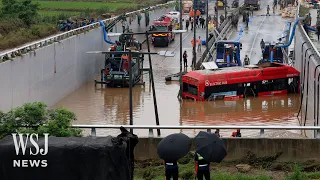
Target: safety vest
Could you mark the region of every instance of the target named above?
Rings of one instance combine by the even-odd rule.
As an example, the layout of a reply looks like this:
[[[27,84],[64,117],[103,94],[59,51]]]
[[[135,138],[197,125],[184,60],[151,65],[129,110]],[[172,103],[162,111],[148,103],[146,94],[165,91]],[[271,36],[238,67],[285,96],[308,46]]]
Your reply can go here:
[[[200,169],[203,168],[207,168],[209,165],[207,161],[205,161],[205,160],[201,155],[197,153],[198,159],[198,165]]]

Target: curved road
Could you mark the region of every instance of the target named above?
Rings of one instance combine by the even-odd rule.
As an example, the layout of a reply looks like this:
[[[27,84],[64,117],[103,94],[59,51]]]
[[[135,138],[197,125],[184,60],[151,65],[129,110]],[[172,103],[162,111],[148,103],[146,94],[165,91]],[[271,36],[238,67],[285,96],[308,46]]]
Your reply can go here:
[[[299,106],[299,99],[298,95],[294,95],[281,97],[271,97],[251,99],[243,99],[236,101],[194,102],[184,101],[181,105],[177,98],[179,87],[177,82],[166,83],[164,79],[166,75],[179,72],[179,36],[176,36],[176,40],[166,48],[151,48],[151,51],[170,50],[176,53],[176,57],[169,57],[153,56],[152,58],[159,115],[161,125],[299,125],[298,121],[294,116]],[[58,103],[54,106],[64,106],[76,113],[78,120],[74,124],[128,124],[129,120],[129,92],[127,88],[120,88],[96,89],[92,80]],[[265,17],[260,15],[265,13],[267,2],[262,1],[262,10],[255,12],[255,16],[250,24],[248,29],[245,29],[243,35],[240,40],[243,44],[242,57],[246,54],[251,54],[251,63],[257,63],[261,56],[260,43],[262,37],[265,41],[274,40],[281,35],[286,21],[279,16],[275,16]],[[153,125],[155,121],[152,94],[147,74],[144,78],[146,86],[136,86],[133,91],[134,120],[134,124]],[[191,43],[193,33],[189,31],[188,33],[183,34],[183,50],[187,50],[189,57],[189,66],[191,63],[192,50]],[[98,130],[97,135],[117,134],[120,130]],[[236,39],[239,33],[238,31],[242,24],[242,19],[240,18],[239,28],[230,35],[230,39]],[[148,130],[136,130],[135,133],[142,136],[148,136]],[[197,36],[205,37],[205,29],[197,29]],[[242,131],[243,135],[255,135],[259,131]],[[222,136],[230,136],[232,130],[222,131]],[[162,130],[163,135],[177,131],[171,130]],[[184,132],[190,135],[195,134],[194,130]],[[148,67],[148,58],[144,58],[146,59],[144,67]],[[210,8],[210,15],[214,11]],[[208,6],[213,8],[213,3]],[[204,51],[205,47],[204,45],[201,50]]]

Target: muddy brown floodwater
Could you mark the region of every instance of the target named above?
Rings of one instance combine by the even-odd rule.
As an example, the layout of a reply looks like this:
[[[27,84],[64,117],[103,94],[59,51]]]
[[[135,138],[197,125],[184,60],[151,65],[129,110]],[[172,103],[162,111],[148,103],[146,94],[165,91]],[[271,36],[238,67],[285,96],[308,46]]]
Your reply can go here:
[[[165,76],[179,72],[179,35],[177,35],[175,41],[170,44],[168,48],[151,48],[151,51],[170,50],[176,53],[176,57],[169,57],[153,56],[152,60],[154,71],[155,85],[159,111],[160,125],[278,125],[282,126],[293,125],[299,125],[299,122],[295,115],[298,111],[300,101],[298,94],[275,97],[261,97],[249,99],[242,99],[235,101],[195,102],[184,101],[181,106],[177,98],[179,87],[177,82],[165,83]],[[63,106],[76,113],[78,119],[74,124],[128,124],[129,120],[129,92],[128,88],[100,88],[100,86],[94,87],[93,78],[92,81],[86,84],[56,104],[55,107],[59,106]],[[276,40],[277,35],[281,35],[286,21],[279,16],[272,16],[267,18],[263,16],[256,16],[252,21],[247,30],[246,28],[240,41],[244,43],[241,55],[250,54],[252,63],[258,62],[261,52],[259,45],[261,36],[267,41]],[[136,86],[133,90],[133,117],[134,124],[143,125],[155,125],[155,119],[152,94],[148,79],[148,75],[144,75],[146,86]],[[183,34],[183,51],[186,50],[189,56],[187,65],[191,65],[192,49],[191,45],[192,33],[190,30],[188,33]],[[97,135],[116,135],[120,130],[107,130],[97,129]],[[256,136],[260,131],[242,130],[243,136]],[[134,132],[141,136],[148,136],[148,130],[135,130]],[[178,132],[178,130],[161,130],[163,136],[173,132]],[[197,29],[197,35],[204,37],[205,29]],[[194,130],[182,131],[189,135],[195,135],[198,131]],[[222,131],[222,136],[230,136],[233,130]],[[231,39],[236,39],[239,29],[234,31],[230,36]],[[144,67],[149,67],[149,63],[145,60]],[[272,27],[271,23],[278,23],[279,26]],[[242,27],[242,19],[240,19],[239,27]],[[257,13],[263,14],[265,10],[262,10]],[[264,2],[265,9],[267,3]],[[91,132],[88,129],[86,133]]]

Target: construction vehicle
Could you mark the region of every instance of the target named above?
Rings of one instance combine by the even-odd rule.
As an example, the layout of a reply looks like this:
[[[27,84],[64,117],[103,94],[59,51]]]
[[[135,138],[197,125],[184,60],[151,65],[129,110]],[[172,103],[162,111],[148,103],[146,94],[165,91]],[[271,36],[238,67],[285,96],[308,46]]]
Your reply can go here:
[[[283,58],[284,58],[282,50],[280,46],[284,44],[283,43],[265,42],[265,47],[261,47],[262,53],[262,57],[258,64],[261,64],[267,62],[272,62],[283,63]]]
[[[215,44],[216,48],[216,58],[215,62],[219,68],[228,67],[238,66],[242,66],[242,63],[240,59],[240,51],[242,48],[242,44],[238,41],[223,40],[219,41]],[[234,49],[236,49],[236,54],[234,58],[234,55]]]
[[[152,30],[150,31],[172,31],[175,26],[175,21],[172,20],[172,18],[165,16],[161,16],[160,18],[156,19],[150,29]],[[152,35],[152,42],[155,48],[156,47],[166,47],[168,46],[170,42],[174,41],[175,35],[174,33],[155,33],[153,34]]]
[[[142,75],[143,64],[144,56],[143,54],[132,54],[132,56],[130,60],[128,54],[105,54],[105,67],[101,70],[100,81],[95,80],[95,85],[98,84],[104,84],[110,87],[128,87],[130,82],[129,75],[129,64],[131,64],[132,78],[132,80],[133,86],[140,82]]]
[[[246,9],[250,9],[250,6],[253,6],[255,10],[260,10],[260,0],[245,0],[244,2],[244,6]]]
[[[127,18],[125,14],[119,16],[106,26],[105,25],[102,21],[99,21],[104,30],[103,32],[104,34],[104,39],[106,43],[113,45],[116,43],[111,41],[107,39],[107,34],[108,32],[112,32],[114,26],[119,22],[123,23],[122,24],[122,31],[123,33],[131,31],[128,26],[126,18]],[[128,47],[132,46],[136,47],[137,50],[141,50],[142,44],[138,41],[137,41],[133,35],[127,35],[121,34],[119,37],[119,41],[122,45],[122,47],[125,43],[126,47]]]
[[[133,86],[139,82],[142,75],[142,72],[144,56],[140,54],[140,55],[133,53],[130,59],[128,54],[112,54],[100,52],[105,55],[104,62],[105,60],[104,67],[101,71],[100,81],[95,80],[95,84],[104,84],[111,87],[128,87],[130,83],[129,74],[129,65],[131,65],[132,76],[132,80]],[[119,41],[115,43],[107,39],[107,32],[112,32],[112,28],[119,22],[122,21],[123,33],[129,32],[130,33],[131,31],[126,23],[126,15],[120,15],[114,20],[109,24],[106,27],[103,22],[99,21],[103,29],[104,37],[104,41],[109,44],[111,44],[109,51],[124,51],[128,49],[135,51],[141,50],[141,43],[135,39],[133,35],[127,35],[121,34],[119,37]]]

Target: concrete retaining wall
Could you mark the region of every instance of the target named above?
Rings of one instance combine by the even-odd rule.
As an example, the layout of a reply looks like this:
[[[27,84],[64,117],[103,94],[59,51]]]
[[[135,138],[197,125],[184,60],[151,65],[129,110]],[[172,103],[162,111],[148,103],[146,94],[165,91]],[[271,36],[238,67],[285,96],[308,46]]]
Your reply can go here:
[[[312,43],[306,34],[301,25],[298,25],[295,36],[295,60],[294,64],[295,68],[301,72],[301,89],[303,93],[302,109],[301,113],[300,118],[302,125],[306,124],[307,125],[318,125],[315,120],[317,117],[317,109],[319,112],[320,107],[316,101],[320,94],[316,90],[318,85],[317,78],[320,72],[320,66],[316,70],[316,66],[320,64],[320,57],[318,52],[315,47],[313,47]],[[311,133],[307,135],[312,138],[315,133]]]
[[[225,160],[237,160],[242,158],[250,151],[259,157],[272,156],[278,153],[282,153],[280,157],[276,160],[284,162],[295,161],[305,161],[313,159],[319,161],[320,161],[320,139],[261,139],[231,138],[224,139],[226,145],[228,154]],[[158,158],[157,151],[157,146],[161,139],[162,138],[140,138],[138,144],[135,149],[135,158],[141,160],[153,158]],[[194,150],[194,147],[191,148]]]
[[[70,37],[54,44],[40,48],[31,53],[12,59],[12,61],[7,61],[0,64],[0,110],[7,111],[22,104],[27,102],[40,101],[44,102],[51,106],[71,93],[89,80],[93,81],[95,75],[99,73],[104,63],[102,55],[86,54],[89,51],[106,51],[109,45],[103,41],[103,35],[101,26],[88,32]],[[145,17],[143,13],[140,27],[135,19],[131,22],[130,27],[134,32],[143,32],[149,29],[145,24]],[[155,9],[150,12],[150,26],[154,19],[164,14],[173,8]],[[122,32],[122,28],[119,22],[112,32]],[[145,36],[141,35],[135,38],[141,42],[145,40]],[[114,36],[112,40],[117,39]]]

